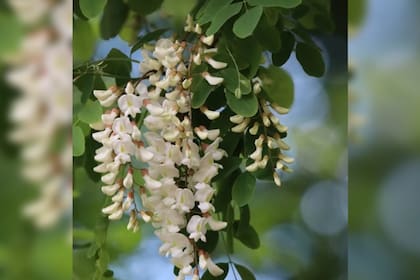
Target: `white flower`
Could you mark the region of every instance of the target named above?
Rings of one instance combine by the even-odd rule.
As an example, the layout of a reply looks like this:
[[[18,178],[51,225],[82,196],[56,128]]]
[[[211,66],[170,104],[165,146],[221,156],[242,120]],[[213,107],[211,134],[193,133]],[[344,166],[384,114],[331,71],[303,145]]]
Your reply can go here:
[[[240,115],[234,115],[229,118],[229,119],[232,123],[239,124],[243,122],[244,121],[244,117]]]
[[[121,219],[121,218],[123,214],[123,210],[120,206],[120,208],[110,215],[108,217],[109,220],[117,220]]]
[[[214,35],[211,35],[206,37],[202,36],[200,39],[203,43],[209,46],[211,46],[213,44],[214,40]]]
[[[136,116],[136,114],[140,112],[140,108],[142,104],[142,101],[140,97],[133,94],[123,94],[118,100],[118,105],[120,109],[124,114],[126,116],[131,115],[134,119]],[[134,87],[133,89],[131,85],[132,92],[134,92]]]
[[[107,195],[110,196],[114,195],[120,187],[120,186],[117,182],[117,184],[106,186],[102,186],[101,189],[102,192]]]
[[[156,180],[151,178],[151,177],[147,175],[143,177],[145,182],[145,187],[152,190],[160,188],[162,185],[162,183]]]
[[[112,110],[112,111],[108,113],[102,114],[101,119],[103,123],[107,126],[112,126],[112,124],[114,120],[117,116],[117,114],[116,110]]]
[[[114,203],[102,209],[102,212],[105,214],[111,214],[117,211],[120,206],[120,203],[116,202],[114,202]]]
[[[132,187],[133,183],[133,175],[131,170],[129,170],[123,181],[123,186],[128,189]]]
[[[249,129],[249,133],[252,135],[256,135],[258,132],[259,126],[260,126],[258,122],[255,122],[253,126]]]
[[[132,123],[132,132],[131,136],[134,141],[140,141],[141,139],[141,132],[140,130],[135,123]]]
[[[261,160],[262,156],[262,146],[257,146],[255,151],[249,156],[250,158],[255,160],[257,161]]]
[[[281,185],[280,177],[279,176],[277,172],[274,172],[273,174],[273,178],[276,185],[280,187]]]
[[[218,85],[220,84],[225,80],[221,77],[211,76],[208,72],[204,72],[202,75],[205,80],[210,84],[208,85]]]
[[[108,107],[112,105],[117,99],[118,97],[117,93],[117,89],[114,87],[111,88],[106,90],[94,90],[94,95],[98,100],[103,107]]]
[[[201,107],[200,110],[201,110],[203,114],[205,114],[208,119],[210,120],[214,120],[216,119],[220,116],[220,112],[214,111],[212,111],[205,107]]]
[[[127,117],[118,117],[120,118],[116,118],[113,123],[112,128],[113,131],[118,134],[128,134],[132,132],[133,128],[129,118]]]
[[[135,94],[134,93],[135,90],[132,83],[130,82],[128,82],[125,88],[125,92],[129,95]]]
[[[138,154],[137,154],[139,159],[144,162],[147,162],[153,159],[154,155],[152,152],[147,149],[143,147],[140,147],[140,149],[138,149]]]
[[[227,63],[214,60],[213,58],[206,58],[207,63],[213,68],[216,69],[222,69],[227,67]]]
[[[124,195],[124,189],[121,188],[113,197],[112,195],[112,200],[113,202],[117,202],[121,203],[123,201]]]
[[[206,261],[207,263],[207,269],[210,273],[212,275],[216,277],[222,275],[224,271],[218,266],[214,263],[210,257],[208,257]]]
[[[112,172],[102,176],[101,179],[102,182],[108,185],[110,185],[114,183],[116,178],[117,174],[116,172]]]
[[[106,128],[105,130],[97,132],[92,134],[93,139],[98,142],[103,143],[107,140],[108,140],[109,136],[112,131],[110,128]]]
[[[254,172],[258,170],[259,169],[259,165],[257,161],[255,161],[255,162],[247,166],[246,167],[245,169],[250,172]]]
[[[93,170],[97,173],[105,173],[109,171],[109,169],[107,167],[107,163],[102,163],[100,164],[96,166],[95,166]]]
[[[178,209],[183,212],[188,213],[193,208],[195,204],[194,197],[193,193],[188,189],[177,189],[176,194],[176,204],[172,207]]]
[[[231,128],[231,131],[237,133],[241,133],[247,128],[250,121],[250,119],[249,118],[245,118],[243,122]]]
[[[270,104],[270,105],[277,113],[282,114],[287,114],[289,111],[290,110],[286,108],[273,103]]]
[[[190,233],[189,238],[193,239],[196,243],[199,240],[203,240],[201,241],[206,242],[206,237],[205,235],[207,231],[206,225],[207,223],[207,219],[197,215],[193,215],[190,219],[187,226],[187,232]]]
[[[214,231],[219,231],[223,229],[227,226],[227,223],[223,221],[220,221],[216,220],[211,216],[209,217],[208,217],[206,222],[207,222],[211,230],[212,229]]]
[[[196,53],[198,54],[193,55],[193,60],[194,64],[199,65],[201,64],[201,57],[200,53]]]

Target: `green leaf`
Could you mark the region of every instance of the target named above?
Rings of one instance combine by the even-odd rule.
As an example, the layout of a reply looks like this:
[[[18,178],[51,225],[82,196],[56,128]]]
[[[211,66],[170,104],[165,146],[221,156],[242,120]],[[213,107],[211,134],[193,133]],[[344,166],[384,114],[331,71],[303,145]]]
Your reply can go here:
[[[270,51],[271,52],[275,52],[279,50],[280,50],[282,42],[281,41],[281,36],[279,30],[274,26],[269,24],[268,20],[266,15],[263,15],[256,28],[254,35],[258,40],[258,41],[263,48]]]
[[[233,31],[237,37],[241,38],[245,38],[251,35],[256,27],[261,17],[263,10],[262,6],[257,6],[255,7],[247,10],[243,15],[238,18],[234,24],[233,29]]]
[[[297,59],[300,63],[307,74],[312,76],[319,77],[323,76],[325,72],[325,64],[323,58],[319,49],[308,44],[302,43],[298,43],[296,49],[296,55]]]
[[[84,61],[89,60],[92,56],[94,52],[96,40],[96,37],[93,31],[91,24],[87,21],[79,19],[75,19],[73,22],[73,56],[75,61]]]
[[[214,176],[214,181],[217,181],[223,178],[225,178],[236,170],[240,165],[242,161],[239,157],[225,157],[219,162],[223,167],[223,169],[219,171],[218,175],[215,178]]]
[[[302,0],[247,0],[247,1],[249,4],[254,6],[257,5],[264,7],[274,7],[289,8],[293,8],[301,4]]]
[[[211,35],[215,33],[222,27],[225,22],[235,15],[240,11],[242,7],[242,3],[235,3],[224,7],[215,14],[211,23],[209,27],[206,32],[207,36]]]
[[[235,264],[236,270],[237,270],[242,279],[243,280],[256,280],[255,276],[254,275],[249,269],[244,266],[240,265],[236,263]]]
[[[228,253],[233,254],[234,250],[234,237],[235,231],[234,224],[235,214],[235,210],[231,203],[228,203],[225,214],[224,215],[225,221],[227,222],[227,226],[225,230],[226,232],[226,249]]]
[[[253,35],[245,39],[240,39],[235,36],[230,37],[225,39],[228,45],[228,49],[220,44],[220,47],[218,44],[218,48],[223,55],[223,49],[226,49],[226,56],[230,59],[225,61],[229,63],[227,64],[231,66],[234,60],[238,66],[239,70],[244,70],[243,72],[246,76],[250,78],[254,77],[258,69],[261,62],[261,56],[262,49],[260,45]],[[228,50],[232,52],[233,60],[229,55]]]
[[[238,177],[235,181],[232,190],[232,199],[237,202],[237,203],[240,207],[244,206],[249,203],[249,202],[252,198],[254,194],[256,186],[256,180],[254,176],[247,172],[245,172],[238,176]]]
[[[123,53],[117,49],[113,48],[108,54],[105,60],[106,60],[105,64],[104,71],[105,72],[111,75],[116,75],[116,84],[119,86],[123,86],[130,78],[132,64],[130,59]]]
[[[195,4],[196,6],[197,1],[195,0],[165,0],[162,5],[161,8],[162,13],[169,17],[172,21],[174,23],[174,27],[176,31],[184,32],[183,31],[186,16],[193,8]]]
[[[130,9],[142,15],[147,15],[151,13],[160,8],[161,4],[162,4],[163,0],[151,0],[153,1],[147,0],[128,0],[128,5]]]
[[[206,2],[206,3],[197,13],[197,22],[201,25],[203,25],[211,21],[216,14],[223,8],[229,5],[234,0],[210,0]]]
[[[293,102],[294,96],[294,89],[293,82],[289,74],[285,71],[275,66],[270,66],[269,68],[265,68],[261,67],[259,71],[259,76],[262,81],[262,87],[269,101],[273,102],[283,107],[290,108]]]
[[[232,111],[236,113],[245,117],[251,117],[255,115],[258,111],[258,102],[257,97],[253,94],[246,95],[241,97],[240,99],[236,98],[232,92],[226,91],[225,94],[227,101],[228,106],[232,109]]]
[[[23,37],[23,27],[21,21],[14,15],[1,12],[0,15],[0,35],[2,39],[0,42],[0,56],[16,50],[18,47]]]
[[[258,234],[255,229],[251,226],[243,228],[238,227],[237,231],[235,233],[235,238],[237,238],[242,243],[249,248],[254,249],[256,249],[260,247],[260,242]]]
[[[272,56],[273,64],[277,66],[281,66],[285,63],[286,63],[290,56],[294,48],[295,44],[295,37],[290,32],[284,31],[281,35],[281,49],[277,52],[272,54]]]
[[[103,9],[106,3],[106,0],[79,0],[80,9],[85,16],[89,18],[93,18],[100,14],[100,13]]]
[[[218,265],[222,270],[223,268],[224,273],[221,275],[216,277],[211,275],[208,270],[205,272],[201,278],[201,280],[224,280],[226,277],[229,271],[229,267],[227,263],[218,263],[215,265]]]
[[[87,100],[87,102],[86,103],[78,114],[78,118],[82,121],[88,124],[92,124],[100,121],[103,111],[102,107],[98,101]]]
[[[248,205],[244,205],[243,207],[240,207],[240,219],[238,223],[238,229],[236,230],[242,231],[240,230],[245,229],[250,226],[250,210]]]
[[[79,126],[73,126],[72,130],[72,134],[73,152],[73,156],[76,157],[83,155],[85,151],[85,137],[82,130]]]
[[[138,38],[136,42],[134,44],[130,52],[130,54],[134,53],[134,52],[142,47],[145,43],[156,40],[169,29],[164,28],[166,29],[158,29]]]
[[[249,79],[242,74],[236,69],[232,67],[223,70],[219,72],[220,74],[224,79],[223,83],[226,88],[230,91],[234,93],[234,95],[238,98],[242,97],[242,95],[246,95],[250,93],[251,93],[252,89],[251,84]]]
[[[203,79],[201,75],[196,75],[192,82],[191,89],[192,96],[191,105],[194,108],[198,108],[202,106],[205,102],[212,91],[214,91],[216,87],[210,85]]]
[[[125,22],[128,15],[129,9],[127,5],[125,4],[123,0],[108,0],[106,5],[104,11],[102,18],[100,22],[100,33],[102,38],[106,40],[115,37],[119,33]]]

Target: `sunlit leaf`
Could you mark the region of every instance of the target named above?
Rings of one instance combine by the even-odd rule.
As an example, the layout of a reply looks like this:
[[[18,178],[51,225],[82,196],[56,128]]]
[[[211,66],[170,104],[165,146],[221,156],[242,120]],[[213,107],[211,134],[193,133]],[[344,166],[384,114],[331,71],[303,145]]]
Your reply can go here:
[[[221,9],[233,2],[233,0],[208,0],[204,6],[197,12],[197,22],[201,25],[205,24],[209,22],[213,19],[214,15],[218,13]]]
[[[235,97],[234,93],[227,91],[226,91],[225,95],[226,97],[228,106],[237,114],[241,115],[245,117],[251,117],[255,115],[258,111],[258,100],[255,94],[251,94],[245,95],[240,98]]]
[[[100,14],[104,7],[105,7],[106,1],[107,0],[79,0],[79,2],[80,8],[82,12],[86,17],[91,18],[95,17]]]
[[[87,100],[80,112],[78,114],[78,119],[88,124],[92,124],[101,121],[101,116],[103,112],[103,111],[102,107],[98,101]]]
[[[238,18],[234,24],[233,29],[233,33],[240,38],[245,38],[251,35],[256,27],[261,17],[263,10],[264,9],[260,6],[256,6],[256,7],[249,9],[242,15]]]
[[[85,137],[82,130],[79,126],[73,126],[72,130],[72,134],[73,152],[73,156],[77,157],[83,155],[85,151]]]
[[[206,32],[206,35],[211,35],[215,33],[222,27],[225,22],[235,15],[240,11],[242,7],[242,3],[235,3],[224,7],[215,14],[213,19],[212,20],[210,25]]]

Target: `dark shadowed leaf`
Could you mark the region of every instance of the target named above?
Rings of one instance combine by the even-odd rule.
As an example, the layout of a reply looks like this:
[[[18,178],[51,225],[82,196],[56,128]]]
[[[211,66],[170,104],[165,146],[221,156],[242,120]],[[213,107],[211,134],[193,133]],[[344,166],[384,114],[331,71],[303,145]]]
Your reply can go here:
[[[106,40],[115,37],[119,33],[125,22],[128,15],[129,9],[127,5],[125,4],[123,0],[108,0],[104,10],[102,18],[100,24],[100,33],[102,38]]]
[[[254,275],[247,267],[240,265],[236,263],[235,262],[235,267],[241,277],[242,280],[256,280],[255,276]]]
[[[307,74],[313,76],[317,77],[321,77],[325,72],[325,64],[321,53],[319,49],[308,44],[302,43],[298,43],[296,49],[296,55],[297,59],[300,63]]]
[[[245,172],[240,175],[235,181],[232,190],[232,199],[237,202],[237,203],[240,207],[244,206],[249,203],[249,202],[252,198],[254,194],[256,185],[256,180],[254,176],[247,172]]]

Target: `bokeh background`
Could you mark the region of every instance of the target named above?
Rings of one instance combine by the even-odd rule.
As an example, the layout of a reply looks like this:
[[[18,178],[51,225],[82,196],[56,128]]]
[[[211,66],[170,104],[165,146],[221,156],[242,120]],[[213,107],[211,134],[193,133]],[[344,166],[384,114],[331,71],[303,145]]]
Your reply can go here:
[[[0,1],[0,82],[0,177],[0,279],[20,280],[25,279],[71,279],[71,243],[71,140],[71,110],[72,106],[71,77],[72,60],[71,47],[72,25],[71,21],[72,1],[47,1],[43,0],[27,1]]]
[[[322,45],[329,70],[325,78],[317,79],[307,77],[293,57],[285,67],[292,75],[296,89],[295,101],[290,114],[284,117],[284,121],[290,128],[288,142],[292,147],[291,155],[295,157],[294,173],[288,176],[281,190],[266,184],[259,184],[256,198],[252,201],[252,222],[262,237],[261,249],[253,251],[236,244],[235,260],[252,268],[259,279],[370,279],[417,279],[419,274],[420,248],[420,182],[420,127],[419,123],[420,93],[417,86],[420,70],[420,21],[418,15],[420,4],[417,0],[350,0],[349,53],[350,71],[349,98],[347,102],[347,41],[344,31],[332,36],[316,36],[316,40]],[[73,239],[76,246],[71,250],[71,238],[65,216],[52,227],[41,229],[22,214],[25,205],[39,197],[42,186],[32,183],[21,175],[25,163],[20,158],[22,146],[10,140],[9,134],[16,128],[10,114],[13,103],[25,93],[9,83],[7,76],[15,66],[10,60],[10,53],[18,49],[26,35],[37,29],[39,25],[24,21],[6,1],[0,1],[0,28],[0,45],[0,107],[0,220],[0,279],[88,279],[95,266],[86,256],[86,243],[91,242],[98,227],[103,199],[98,187],[84,169],[74,169],[75,202],[73,215],[74,223]],[[172,269],[167,260],[157,254],[158,242],[147,225],[143,227],[140,234],[134,235],[125,230],[125,223],[111,223],[107,238],[112,270],[116,279],[172,279]],[[129,47],[125,41],[119,38],[106,41],[99,40],[99,17],[86,23],[74,22],[74,64],[104,57],[111,48],[117,48],[129,53]],[[191,1],[164,0],[165,14],[179,20],[189,8]],[[42,3],[55,1],[32,0],[34,7],[42,7]],[[219,259],[225,261],[223,248],[219,248]],[[72,103],[64,102],[65,108],[71,111]],[[47,14],[51,14],[52,9],[46,8]],[[57,138],[67,134],[57,133]],[[167,24],[174,24],[169,18]]]
[[[259,182],[255,196],[250,205],[252,215],[251,222],[260,235],[261,247],[253,251],[236,242],[233,260],[252,269],[259,280],[303,279],[347,279],[347,183],[348,179],[347,170],[347,78],[347,5],[334,5],[332,9],[336,31],[324,36],[314,32],[314,38],[321,47],[327,66],[327,74],[322,78],[312,78],[305,73],[293,54],[284,67],[292,76],[295,86],[295,100],[290,113],[280,118],[290,129],[286,141],[292,148],[290,154],[297,162],[291,166],[295,172],[285,175],[281,189],[267,182]],[[146,224],[141,227],[140,233],[132,234],[125,229],[128,217],[121,222],[104,223],[100,210],[104,202],[104,196],[100,191],[100,182],[93,181],[91,172],[85,169],[86,164],[74,168],[75,197],[73,210],[74,234],[73,270],[76,279],[87,279],[95,270],[94,260],[88,257],[92,242],[97,242],[99,228],[108,227],[105,246],[109,254],[110,266],[114,279],[165,280],[173,278],[173,267],[168,260],[157,253],[161,243],[153,235],[152,227]],[[76,66],[104,59],[113,47],[130,56],[130,34],[125,27],[116,38],[101,40],[100,16],[87,20],[77,17],[74,24],[74,62]],[[164,0],[160,11],[147,16],[147,24],[140,20],[139,34],[143,34],[146,28],[179,28],[195,1]],[[227,258],[222,241],[214,254],[217,261],[226,262]],[[132,77],[138,77],[138,64],[133,63]],[[138,50],[131,57],[136,60],[142,60]],[[226,279],[236,279],[231,271]],[[75,112],[79,109],[75,101]],[[82,96],[77,88],[77,96]]]
[[[394,1],[384,0],[367,0],[363,1],[350,1],[353,5],[349,42],[349,59],[353,76],[349,85],[351,100],[349,104],[350,111],[349,166],[349,239],[348,243],[349,257],[349,279],[418,279],[420,255],[420,202],[420,129],[419,120],[420,92],[418,86],[420,63],[420,36],[418,11],[420,7],[419,1],[413,0]]]

